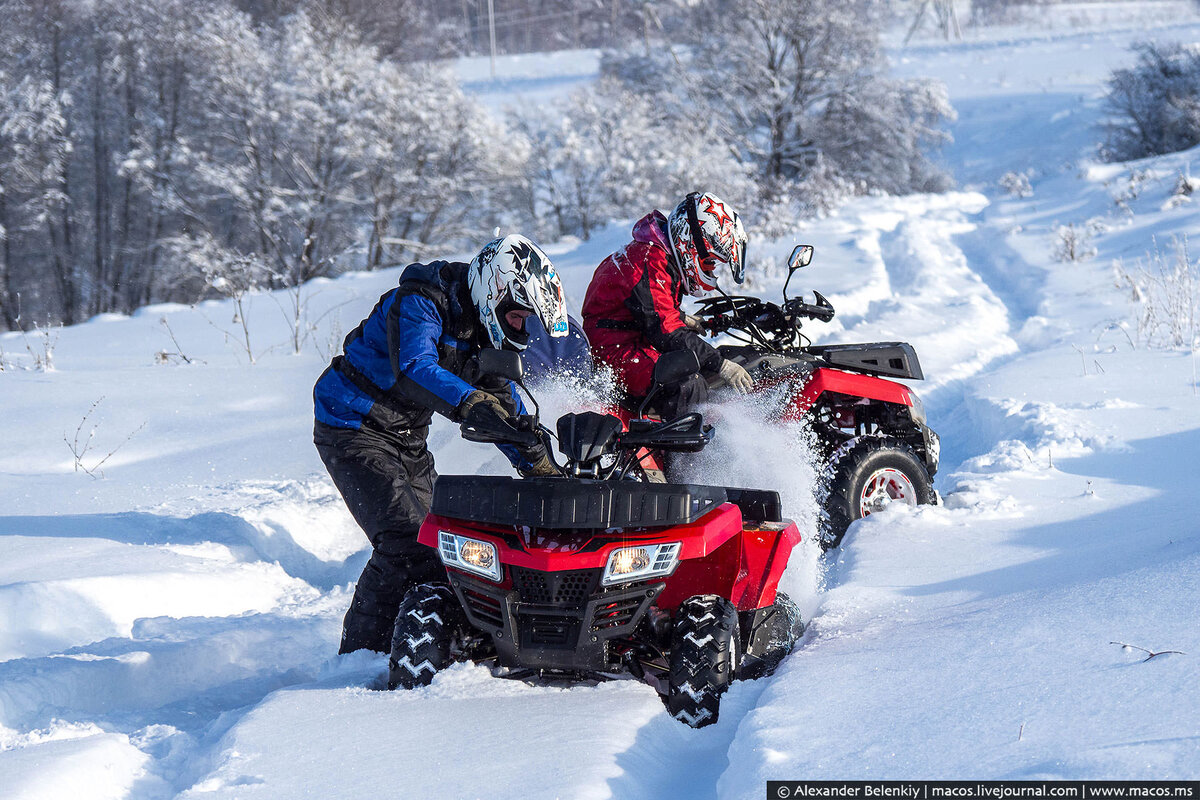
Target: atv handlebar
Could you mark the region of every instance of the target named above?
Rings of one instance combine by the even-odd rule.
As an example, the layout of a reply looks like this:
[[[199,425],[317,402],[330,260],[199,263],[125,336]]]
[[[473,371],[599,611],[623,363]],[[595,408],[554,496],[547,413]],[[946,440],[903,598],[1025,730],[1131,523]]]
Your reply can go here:
[[[469,441],[499,444],[510,444],[519,447],[532,447],[542,442],[537,415],[516,415],[497,425],[489,427],[475,424],[461,423],[460,428],[462,437]]]
[[[616,446],[621,449],[632,450],[644,448],[680,452],[699,452],[711,439],[713,430],[712,426],[704,424],[701,415],[695,411],[668,421],[662,421],[644,418],[630,420],[628,430],[617,435]]]
[[[708,333],[715,334],[737,331],[745,335],[742,340],[775,353],[792,347],[800,334],[801,319],[811,319],[827,323],[835,316],[834,308],[820,292],[814,292],[816,302],[808,303],[798,298],[786,300],[782,306],[756,297],[725,295],[698,300],[698,315]]]
[[[784,305],[784,313],[788,315],[805,317],[824,322],[828,322],[832,320],[835,314],[834,308],[820,292],[814,291],[816,303],[812,304],[807,303],[798,298],[786,301]]]
[[[565,414],[557,420],[559,450],[568,458],[566,468],[556,462],[552,454],[554,434],[541,424],[536,409],[534,414],[508,416],[490,415],[490,419],[460,423],[460,431],[463,438],[470,441],[528,448],[543,445],[548,456],[560,472],[578,477],[590,477],[600,479],[625,479],[631,468],[642,465],[646,450],[698,452],[711,440],[713,428],[704,424],[700,414],[693,412],[665,421],[643,417],[641,412],[628,422],[628,430],[622,430],[622,420],[615,415],[586,412]],[[684,376],[699,373],[699,361],[691,350],[666,353],[655,362],[653,391],[646,399],[647,403],[656,391]],[[493,358],[484,362],[488,373],[518,381],[522,370],[518,355],[517,360]],[[526,390],[535,405],[537,400]]]

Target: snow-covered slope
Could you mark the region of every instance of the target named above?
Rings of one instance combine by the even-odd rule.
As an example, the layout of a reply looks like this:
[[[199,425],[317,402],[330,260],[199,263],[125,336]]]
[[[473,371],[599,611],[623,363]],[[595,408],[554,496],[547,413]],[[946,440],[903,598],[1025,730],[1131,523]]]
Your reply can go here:
[[[734,686],[716,726],[696,732],[670,720],[652,689],[633,681],[557,687],[497,680],[483,667],[459,665],[416,693],[378,692],[385,659],[365,654],[334,657],[341,616],[367,551],[311,446],[311,387],[338,341],[397,279],[394,271],[317,282],[304,289],[309,331],[300,354],[290,352],[286,297],[254,296],[247,314],[253,365],[229,303],[153,308],[52,332],[54,371],[29,369],[45,349],[40,335],[0,335],[0,797],[649,797],[759,797],[769,777],[1195,777],[1200,771],[1200,644],[1194,618],[1200,603],[1200,540],[1190,499],[1200,438],[1200,399],[1189,354],[1134,347],[1128,292],[1117,287],[1112,259],[1135,263],[1158,239],[1197,228],[1192,201],[1170,199],[1175,175],[1200,157],[1193,151],[1126,167],[1086,166],[1102,79],[1137,39],[1200,39],[1200,26],[1140,31],[1042,32],[1001,40],[922,45],[897,53],[898,72],[943,77],[960,114],[946,158],[964,188],[941,196],[865,199],[797,229],[794,240],[814,243],[818,255],[801,282],[826,294],[840,311],[819,340],[905,339],[916,345],[929,380],[918,386],[944,443],[941,508],[893,509],[855,525],[840,550],[820,558],[810,545],[797,550],[784,581],[813,621],[801,645],[773,678]],[[724,410],[718,439],[701,469],[716,479],[781,489],[788,512],[811,526],[811,474],[801,445],[760,450],[766,432],[753,407]],[[520,86],[549,95],[589,78],[595,54],[549,67],[525,56],[501,93],[486,80],[486,62],[463,65],[463,74],[495,104]],[[576,309],[595,263],[627,238],[626,222],[585,241],[549,245]],[[431,437],[441,473],[506,473],[508,464],[491,448],[461,441],[452,425],[436,423]],[[1093,220],[1095,258],[1071,264],[1052,261],[1056,226]],[[997,184],[1004,172],[1028,172],[1033,195],[1011,198]],[[550,415],[579,401],[565,388],[547,394]],[[755,243],[754,252],[778,261],[795,242]],[[776,294],[781,274],[759,275],[754,292]],[[1183,654],[1148,655],[1112,642]]]

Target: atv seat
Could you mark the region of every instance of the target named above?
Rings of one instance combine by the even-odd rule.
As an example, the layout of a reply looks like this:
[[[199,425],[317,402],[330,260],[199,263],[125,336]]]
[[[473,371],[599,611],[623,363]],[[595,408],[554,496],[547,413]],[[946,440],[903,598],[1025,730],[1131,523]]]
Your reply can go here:
[[[748,522],[783,522],[781,500],[778,491],[726,487],[725,491],[730,502],[738,506],[741,511],[744,520]]]

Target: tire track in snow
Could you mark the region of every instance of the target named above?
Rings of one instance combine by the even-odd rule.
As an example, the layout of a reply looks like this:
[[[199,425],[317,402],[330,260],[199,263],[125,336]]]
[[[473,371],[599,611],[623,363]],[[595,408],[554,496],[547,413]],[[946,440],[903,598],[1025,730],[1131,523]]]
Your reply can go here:
[[[948,414],[963,401],[958,387],[988,367],[1013,355],[1019,349],[1011,334],[1014,318],[1021,318],[1024,309],[1014,309],[978,273],[961,244],[976,228],[967,215],[977,215],[988,202],[979,194],[952,194],[866,200],[843,210],[840,233],[849,234],[859,252],[870,261],[871,285],[837,293],[834,303],[840,309],[856,298],[873,297],[860,315],[842,313],[841,330],[822,332],[822,342],[907,341],[915,346],[928,381],[913,384],[918,393],[931,400],[930,406]],[[722,762],[733,765],[733,752],[759,754],[759,749],[746,743],[757,740],[759,730],[755,712],[761,704],[780,702],[765,678],[747,706],[739,710],[737,726],[729,738]],[[823,591],[813,601],[818,608],[797,648],[802,649],[821,635],[827,613],[820,596],[839,584],[838,552],[822,557]],[[739,798],[761,787],[739,785],[744,771],[741,765],[724,771],[705,796]],[[822,224],[804,235],[819,242]],[[794,653],[779,669],[793,668]],[[854,548],[851,536],[844,546]]]
[[[358,657],[333,656],[348,595],[342,584],[358,570],[359,531],[347,542],[344,507],[331,508],[332,489],[319,481],[253,482],[210,489],[186,503],[192,515],[178,507],[164,507],[165,513],[129,512],[118,514],[0,518],[0,535],[5,535],[12,568],[24,580],[0,584],[0,605],[17,610],[2,642],[21,656],[0,661],[0,749],[42,747],[41,740],[77,739],[81,753],[108,746],[130,755],[130,797],[170,797],[192,785],[204,773],[224,731],[277,690],[350,672],[352,685],[366,682]],[[52,541],[59,555],[50,565],[34,559]],[[81,761],[77,778],[91,768]]]
[[[364,680],[359,657],[333,657],[341,612],[347,598],[340,590],[301,604],[264,613],[192,618],[144,618],[137,621],[130,635],[101,640],[43,657],[21,658],[0,662],[0,730],[47,731],[51,735],[68,725],[96,725],[127,737],[124,746],[145,752],[144,774],[129,797],[168,797],[191,786],[205,771],[222,734],[250,710],[281,688],[312,683],[349,670],[355,684]]]
[[[928,379],[915,387],[924,394],[932,394],[943,386],[973,376],[991,362],[1018,350],[1010,334],[1011,311],[1004,301],[980,276],[959,243],[976,228],[967,216],[979,213],[988,203],[981,194],[957,193],[867,199],[853,205],[843,215],[842,230],[848,230],[868,262],[867,270],[884,289],[864,293],[874,297],[865,308],[851,304],[862,291],[836,292],[842,324],[819,329],[821,341],[848,342],[903,340],[915,345]],[[808,236],[819,240],[823,233],[819,224]]]

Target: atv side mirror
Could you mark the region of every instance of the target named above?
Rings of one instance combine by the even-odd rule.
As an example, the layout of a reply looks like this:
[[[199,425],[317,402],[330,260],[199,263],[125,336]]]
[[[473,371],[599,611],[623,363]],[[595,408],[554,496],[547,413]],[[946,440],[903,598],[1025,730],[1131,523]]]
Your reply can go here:
[[[520,384],[523,378],[523,362],[520,355],[515,352],[490,348],[483,348],[477,356],[479,369],[484,374],[499,377]]]
[[[536,399],[523,384],[523,361],[519,353],[491,348],[483,348],[476,358],[479,369],[482,374],[500,378],[510,381],[523,389],[526,395],[533,404],[535,421],[540,417],[540,407]]]
[[[814,251],[813,245],[798,245],[792,252],[788,259],[789,271],[793,271],[808,266],[811,262]]]
[[[653,372],[653,386],[639,408],[638,415],[642,417],[651,399],[667,385],[677,383],[701,370],[697,355],[692,350],[680,350],[666,353],[661,355],[656,362]]]
[[[814,249],[812,245],[798,245],[793,250],[789,258],[788,263],[789,273],[784,285],[782,294],[785,302],[788,300],[787,289],[791,279],[797,270],[807,266],[812,260]]]

